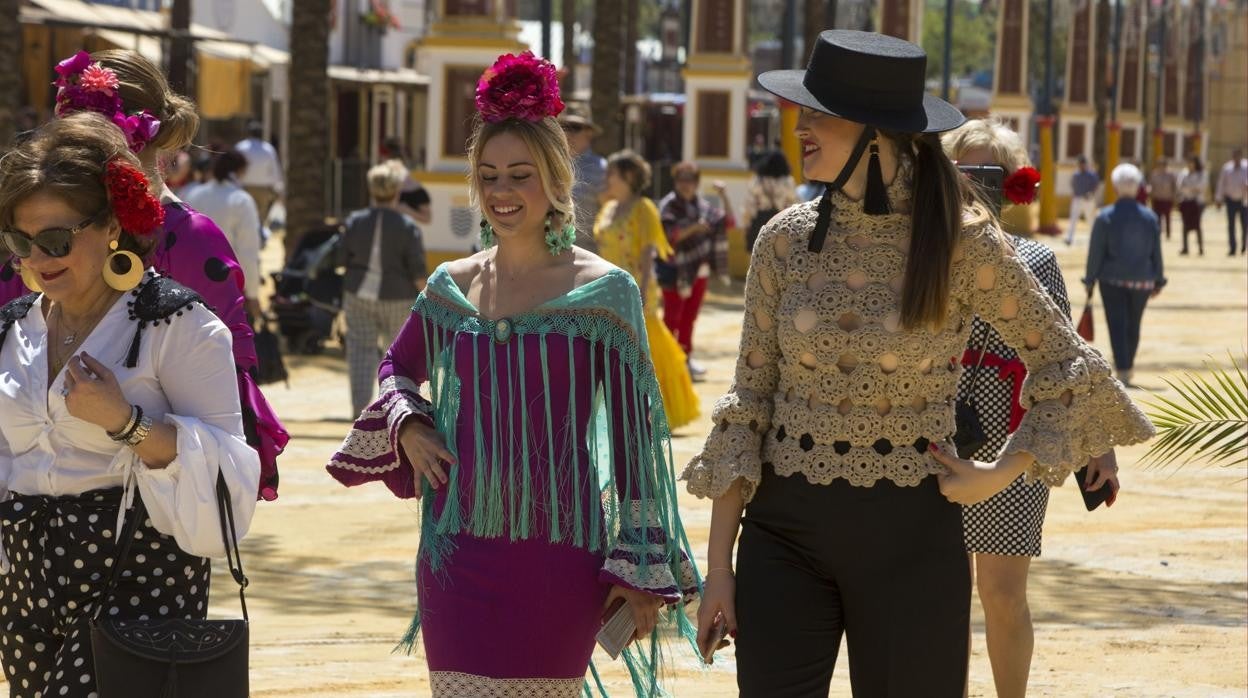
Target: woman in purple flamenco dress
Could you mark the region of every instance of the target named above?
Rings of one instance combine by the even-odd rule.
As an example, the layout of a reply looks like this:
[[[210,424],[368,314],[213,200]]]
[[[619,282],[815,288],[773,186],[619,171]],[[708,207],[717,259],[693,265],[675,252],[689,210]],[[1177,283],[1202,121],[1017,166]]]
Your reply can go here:
[[[637,695],[659,694],[659,644],[673,632],[691,641],[693,630],[682,609],[700,587],[677,512],[667,424],[646,341],[640,294],[630,275],[574,245],[571,156],[555,116],[561,108],[552,65],[527,55],[502,57],[477,86],[478,121],[468,145],[472,199],[482,214],[482,252],[437,268],[379,368],[380,398],[362,413],[327,469],[346,486],[381,480],[397,497],[422,499],[417,571],[418,611],[406,641],[422,633],[434,696],[578,696],[606,691],[589,661],[603,617],[622,599],[638,629],[624,655]]]
[[[214,222],[183,203],[162,183],[158,163],[161,152],[178,150],[189,144],[199,124],[193,103],[172,92],[159,69],[134,51],[109,50],[89,54],[81,51],[56,66],[58,94],[56,112],[58,117],[81,110],[97,111],[113,121],[126,135],[131,148],[139,157],[153,189],[164,207],[164,224],[145,263],[197,293],[233,333],[233,349],[247,442],[258,452],[262,464],[258,496],[269,501],[276,498],[278,481],[276,459],[290,438],[251,376],[257,364],[252,326],[247,316],[259,317],[259,307],[245,307],[243,272],[227,239]],[[11,258],[0,264],[0,305],[29,292],[18,267]]]

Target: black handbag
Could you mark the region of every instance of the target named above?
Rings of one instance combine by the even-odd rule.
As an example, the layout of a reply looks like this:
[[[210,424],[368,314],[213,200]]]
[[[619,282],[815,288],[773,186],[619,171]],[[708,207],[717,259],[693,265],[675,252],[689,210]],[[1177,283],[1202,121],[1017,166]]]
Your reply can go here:
[[[138,528],[146,518],[146,509],[140,497],[128,522],[123,546],[112,568],[107,586],[91,620],[91,638],[98,695],[103,698],[245,698],[249,695],[248,636],[248,615],[244,592],[249,582],[243,573],[229,494],[223,477],[219,474],[217,484],[218,507],[228,567],[239,589],[243,618],[239,620],[156,619],[148,620],[100,618],[101,612],[115,592],[120,573],[129,555]]]
[[[278,337],[267,326],[263,326],[255,335],[254,343],[257,359],[257,365],[254,379],[257,385],[265,385],[278,382],[286,382],[289,388],[288,373],[283,358]]]
[[[972,369],[970,383],[964,393],[966,397],[958,399],[955,405],[955,420],[956,430],[952,439],[959,457],[969,459],[988,442],[981,420],[974,403],[975,389],[984,357],[986,346],[979,346],[979,360]],[[987,326],[985,325],[983,335],[987,340]],[[973,341],[969,348],[976,348]]]

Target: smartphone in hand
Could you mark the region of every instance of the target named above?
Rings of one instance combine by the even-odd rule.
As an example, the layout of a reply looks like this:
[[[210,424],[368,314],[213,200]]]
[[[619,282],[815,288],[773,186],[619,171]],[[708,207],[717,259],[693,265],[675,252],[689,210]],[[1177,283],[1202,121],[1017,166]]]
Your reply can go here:
[[[1087,465],[1075,472],[1075,480],[1082,496],[1087,510],[1092,511],[1107,501],[1111,504],[1116,497],[1116,492],[1111,482],[1105,482],[1099,489],[1090,491],[1086,489],[1087,483]]]
[[[622,598],[618,598],[607,611],[606,618],[596,637],[597,643],[613,660],[618,658],[623,649],[632,641],[636,632],[635,620],[630,605]]]
[[[714,652],[723,646],[728,633],[728,628],[725,616],[722,614],[717,614],[714,625],[711,632],[708,636],[704,645],[699,648],[701,652],[704,664],[712,664]]]

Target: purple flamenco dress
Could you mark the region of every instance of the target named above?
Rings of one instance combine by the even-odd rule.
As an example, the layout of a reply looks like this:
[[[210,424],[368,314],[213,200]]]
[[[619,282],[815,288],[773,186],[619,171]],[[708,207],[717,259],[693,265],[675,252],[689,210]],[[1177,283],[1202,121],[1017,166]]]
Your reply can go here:
[[[246,318],[243,293],[243,272],[226,237],[212,220],[178,201],[163,203],[165,218],[152,250],[145,261],[158,272],[195,291],[232,332],[237,381],[247,441],[260,455],[261,473],[258,496],[270,501],[277,497],[278,477],[276,459],[290,440],[287,432],[253,380],[251,374],[257,363],[252,329]],[[29,293],[9,258],[0,267],[0,304]]]
[[[423,497],[417,569],[418,611],[406,642],[422,632],[434,696],[578,696],[604,689],[589,665],[607,594],[613,584],[660,596],[672,609],[646,643],[634,643],[624,653],[638,696],[659,692],[658,641],[672,628],[691,641],[695,632],[682,610],[700,586],[677,513],[668,428],[650,359],[638,289],[629,274],[617,270],[520,316],[488,321],[469,302],[444,267],[438,267],[379,368],[380,398],[363,411],[327,470],[347,486],[380,480],[399,498]],[[449,484],[437,490],[416,478],[397,442],[400,427],[411,418],[438,430],[458,462],[449,468]]]

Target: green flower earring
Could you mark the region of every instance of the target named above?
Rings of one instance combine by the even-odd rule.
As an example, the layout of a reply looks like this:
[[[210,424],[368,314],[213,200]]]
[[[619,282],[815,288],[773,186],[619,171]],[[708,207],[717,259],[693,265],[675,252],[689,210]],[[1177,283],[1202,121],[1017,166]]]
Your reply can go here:
[[[545,241],[549,251],[552,256],[557,256],[565,251],[571,249],[576,239],[576,232],[574,227],[570,224],[566,224],[559,230],[552,230],[552,217],[549,213],[545,221]]]
[[[480,230],[479,234],[481,249],[489,249],[495,245],[495,238],[493,228],[484,216],[480,220]]]

